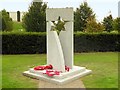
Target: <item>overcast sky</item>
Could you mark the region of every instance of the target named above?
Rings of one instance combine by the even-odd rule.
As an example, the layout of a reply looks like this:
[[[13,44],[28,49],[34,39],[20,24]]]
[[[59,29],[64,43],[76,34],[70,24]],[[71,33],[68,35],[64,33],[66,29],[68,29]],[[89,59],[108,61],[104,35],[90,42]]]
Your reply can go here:
[[[48,7],[51,8],[58,8],[73,7],[74,9],[74,10],[79,7],[79,6],[83,1],[87,1],[90,7],[93,9],[94,13],[96,13],[96,16],[97,20],[101,21],[105,16],[109,15],[110,10],[111,12],[112,16],[113,14],[113,18],[119,17],[118,16],[118,3],[120,0],[43,0],[43,1],[48,3]],[[0,0],[0,10],[5,9],[8,11],[27,11],[32,1],[33,0]]]

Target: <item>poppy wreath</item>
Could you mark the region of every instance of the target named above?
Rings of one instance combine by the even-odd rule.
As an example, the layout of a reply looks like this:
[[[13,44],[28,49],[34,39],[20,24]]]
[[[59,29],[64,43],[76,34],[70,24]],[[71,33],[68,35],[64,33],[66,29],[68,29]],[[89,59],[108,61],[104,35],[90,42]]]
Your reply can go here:
[[[50,65],[44,66],[37,66],[33,69],[36,70],[42,70],[49,69],[53,69],[53,67],[50,63]]]
[[[52,76],[56,75],[60,75],[61,71],[51,70],[46,70],[46,72],[42,74],[46,74],[51,77]]]
[[[61,75],[59,74],[63,71],[50,70],[54,68],[53,67],[50,63],[50,65],[42,66],[37,66],[33,69],[36,70],[45,70],[45,73],[42,74],[46,74],[51,77],[55,75]],[[70,68],[67,66],[65,66],[65,70],[69,72]]]

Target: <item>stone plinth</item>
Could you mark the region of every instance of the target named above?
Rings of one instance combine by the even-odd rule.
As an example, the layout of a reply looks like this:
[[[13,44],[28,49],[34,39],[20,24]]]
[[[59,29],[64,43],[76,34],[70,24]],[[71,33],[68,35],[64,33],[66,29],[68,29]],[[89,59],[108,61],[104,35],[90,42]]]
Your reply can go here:
[[[55,75],[52,77],[50,77],[45,74],[42,74],[46,71],[42,70],[37,71],[32,68],[28,71],[25,71],[23,74],[27,76],[32,77],[37,79],[46,81],[52,83],[60,85],[63,85],[73,81],[79,79],[79,78],[89,74],[93,71],[89,70],[88,70],[84,67],[73,66],[73,69],[69,69],[71,70],[68,72],[67,71],[63,73],[60,73],[60,75]]]

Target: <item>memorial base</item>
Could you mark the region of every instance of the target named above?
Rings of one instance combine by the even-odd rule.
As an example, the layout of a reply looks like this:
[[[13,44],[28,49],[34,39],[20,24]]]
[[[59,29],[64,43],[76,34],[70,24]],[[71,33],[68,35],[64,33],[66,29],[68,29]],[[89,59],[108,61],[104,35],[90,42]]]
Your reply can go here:
[[[49,75],[43,74],[43,70],[41,70],[37,71],[32,68],[27,71],[23,72],[23,75],[27,76],[41,80],[46,81],[52,83],[61,85],[66,84],[75,80],[79,79],[79,78],[89,74],[93,71],[87,69],[84,67],[74,66],[72,70],[71,68],[69,72],[61,73],[59,74],[61,75],[55,75],[51,77],[47,76]]]

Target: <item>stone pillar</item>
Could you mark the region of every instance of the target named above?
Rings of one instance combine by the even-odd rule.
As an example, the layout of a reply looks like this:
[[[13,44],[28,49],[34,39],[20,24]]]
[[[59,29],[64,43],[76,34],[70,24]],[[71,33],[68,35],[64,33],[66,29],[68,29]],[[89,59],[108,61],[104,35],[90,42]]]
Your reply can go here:
[[[70,67],[72,70],[73,66],[73,19],[74,17],[73,12],[73,8],[49,8],[46,10],[46,14],[47,28],[47,64],[52,64],[55,70],[59,70],[64,72],[65,70],[65,65]],[[67,23],[63,26],[65,27],[65,31],[61,31],[59,35],[58,36],[56,31],[51,31],[51,26],[50,22],[55,21],[57,21],[59,16],[60,17]]]

